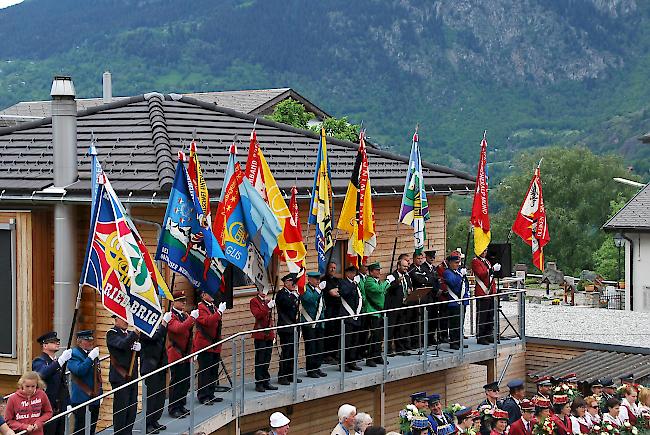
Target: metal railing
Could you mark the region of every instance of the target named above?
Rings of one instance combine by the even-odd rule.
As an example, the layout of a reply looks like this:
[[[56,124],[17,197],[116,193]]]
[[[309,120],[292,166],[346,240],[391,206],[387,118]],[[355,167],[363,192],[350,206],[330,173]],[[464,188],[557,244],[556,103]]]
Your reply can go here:
[[[259,365],[250,362],[250,354],[256,351],[251,342],[253,333],[272,331],[279,335],[279,340],[271,346],[279,351],[278,359],[290,360],[291,370],[283,372],[284,377],[290,380],[292,401],[297,401],[299,367],[304,358],[299,357],[300,342],[304,346],[320,340],[327,345],[322,350],[310,351],[310,357],[329,356],[333,361],[327,370],[339,376],[340,388],[344,390],[346,378],[359,369],[357,364],[365,359],[369,369],[373,367],[367,360],[372,359],[382,372],[384,382],[389,378],[388,358],[395,356],[416,356],[415,360],[425,371],[438,352],[458,353],[458,363],[462,363],[467,353],[488,348],[496,349],[503,339],[518,338],[525,341],[525,290],[512,290],[493,295],[465,298],[454,301],[424,303],[357,315],[342,316],[321,320],[238,332],[209,346],[155,370],[52,417],[48,423],[66,419],[66,433],[91,435],[91,407],[123,390],[140,386],[142,391],[142,400],[127,406],[141,406],[140,418],[133,423],[141,429],[143,434],[147,433],[147,380],[154,376],[164,374],[173,367],[189,362],[189,392],[186,397],[190,413],[177,419],[188,417],[187,425],[182,427],[189,435],[193,435],[197,422],[195,418],[197,409],[208,404],[197,404],[203,388],[213,388],[214,385],[201,385],[202,370],[217,370],[216,382],[218,391],[225,394],[221,398],[230,406],[232,419],[244,414],[246,398],[255,391],[253,384],[260,384],[252,374]],[[194,363],[200,356],[222,345],[221,357],[210,366],[197,369]],[[85,411],[85,426],[77,432],[71,432],[70,415],[79,410]],[[301,329],[322,325],[325,333],[323,337],[300,339]],[[480,337],[473,337],[474,318],[471,325],[465,321],[467,306],[475,306],[477,321],[475,325]],[[500,301],[513,296],[517,299],[514,303],[509,302],[505,311]],[[457,340],[455,349],[442,342],[446,338]],[[227,382],[229,387],[222,387],[220,382]],[[379,355],[369,353],[378,349]],[[457,303],[458,309],[449,305]],[[323,361],[321,367],[328,364]]]

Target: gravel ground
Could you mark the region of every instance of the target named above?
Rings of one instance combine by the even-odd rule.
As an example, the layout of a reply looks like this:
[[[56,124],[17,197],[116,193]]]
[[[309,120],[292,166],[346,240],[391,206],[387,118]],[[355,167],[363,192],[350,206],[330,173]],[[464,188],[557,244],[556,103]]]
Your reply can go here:
[[[545,305],[526,303],[526,336],[535,337],[630,346],[650,348],[650,313],[645,313],[597,308]],[[513,302],[502,302],[502,309],[507,316],[516,315],[517,305]]]

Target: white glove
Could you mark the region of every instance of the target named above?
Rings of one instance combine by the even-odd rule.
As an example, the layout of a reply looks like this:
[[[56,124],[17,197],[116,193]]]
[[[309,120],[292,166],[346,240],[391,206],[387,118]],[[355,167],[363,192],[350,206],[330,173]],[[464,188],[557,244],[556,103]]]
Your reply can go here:
[[[463,267],[463,268],[460,269],[460,273],[462,276],[466,276],[467,274],[467,269]]]
[[[501,269],[501,265],[499,263],[495,263],[493,267],[493,269],[495,272],[499,272]]]
[[[392,275],[388,275],[386,278],[386,280],[389,284],[395,281],[395,277]]]
[[[58,358],[58,362],[60,366],[62,366],[71,358],[72,354],[72,349],[67,349],[62,352],[62,353]]]
[[[95,359],[99,357],[99,347],[95,347],[88,353],[88,357],[94,360]]]
[[[169,323],[172,318],[172,314],[171,312],[167,312],[163,314],[163,320],[165,323]]]
[[[136,341],[137,342],[134,342],[131,348],[131,350],[136,351],[134,352],[139,352],[141,349],[141,343]]]
[[[72,406],[71,405],[67,405],[66,411],[68,411],[72,410]]]
[[[318,287],[319,287],[319,289],[323,290],[325,289],[327,285],[326,281],[322,281],[322,283],[321,281]]]
[[[356,284],[359,284],[361,280],[361,277],[358,275],[356,275],[353,280]]]
[[[221,302],[218,307],[218,311],[221,315],[226,309],[226,302]]]
[[[190,316],[196,319],[199,317],[199,310],[197,309],[195,309],[191,311]]]
[[[276,305],[276,304],[275,300],[270,300],[267,304],[268,308],[271,309],[275,307]]]

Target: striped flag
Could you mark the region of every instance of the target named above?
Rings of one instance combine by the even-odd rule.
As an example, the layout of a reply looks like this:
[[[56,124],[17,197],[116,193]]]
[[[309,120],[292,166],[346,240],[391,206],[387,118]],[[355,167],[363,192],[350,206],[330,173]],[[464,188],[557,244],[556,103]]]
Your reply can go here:
[[[418,135],[416,130],[413,136],[408,170],[405,183],[401,206],[399,222],[413,227],[414,235],[414,247],[415,252],[420,253],[424,250],[426,234],[425,222],[430,218],[425,186],[423,178],[421,160],[418,142]]]
[[[486,135],[484,134],[481,146],[480,158],[477,173],[471,218],[470,221],[474,228],[474,250],[477,257],[488,247],[491,239],[490,220],[488,211],[488,176],[486,159],[487,147]]]
[[[316,230],[315,245],[318,257],[319,267],[320,274],[324,274],[326,270],[328,259],[327,254],[329,250],[333,248],[332,227],[333,229],[333,210],[331,180],[331,172],[327,152],[325,131],[322,127],[316,163],[316,168],[310,204],[310,210],[308,219],[308,223],[316,225]]]

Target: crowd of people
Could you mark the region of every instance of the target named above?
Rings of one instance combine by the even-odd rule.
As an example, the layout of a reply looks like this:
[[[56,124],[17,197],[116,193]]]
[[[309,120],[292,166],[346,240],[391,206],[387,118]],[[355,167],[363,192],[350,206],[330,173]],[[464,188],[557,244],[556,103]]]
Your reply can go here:
[[[650,430],[650,389],[634,383],[629,377],[623,378],[619,387],[610,379],[603,379],[592,382],[586,391],[579,391],[574,374],[570,374],[560,379],[555,379],[545,376],[536,380],[537,392],[533,397],[527,399],[524,381],[516,379],[508,382],[508,395],[500,398],[500,389],[497,381],[484,385],[485,399],[473,408],[454,403],[443,410],[441,395],[418,392],[410,395],[410,402],[398,414],[399,433],[406,435],[450,435],[454,434],[481,435],[578,435],[586,434],[601,435],[631,434],[636,435]],[[397,434],[375,424],[371,415],[358,411],[354,405],[346,404],[340,406],[331,435],[384,435]],[[281,412],[274,412],[269,419],[270,431],[259,430],[254,435],[285,435],[291,432],[290,419]]]
[[[303,292],[297,290],[298,277],[291,273],[282,278],[283,287],[273,296],[264,293],[262,287],[250,301],[250,312],[254,318],[255,388],[258,392],[279,389],[271,381],[269,370],[276,332],[276,319],[280,354],[277,384],[285,386],[302,380],[294,377],[294,367],[296,335],[302,335],[306,360],[306,376],[314,378],[328,376],[321,368],[325,364],[332,364],[347,372],[362,370],[360,362],[371,368],[384,363],[384,356],[406,355],[422,346],[423,304],[438,301],[447,303],[428,306],[428,345],[447,343],[453,349],[460,349],[462,323],[460,307],[469,295],[469,284],[461,253],[453,250],[441,263],[436,262],[436,251],[399,255],[396,269],[383,277],[380,263],[345,268],[342,276],[338,276],[336,262],[329,262],[324,276],[316,272],[307,272],[307,282]],[[131,435],[138,407],[138,385],[130,380],[146,375],[146,428],[148,434],[156,434],[167,429],[160,421],[168,398],[167,410],[171,417],[179,419],[188,417],[187,398],[190,386],[190,359],[171,365],[168,384],[166,371],[153,372],[198,351],[196,399],[206,407],[224,400],[216,394],[221,360],[221,331],[226,302],[214,299],[210,291],[197,292],[199,300],[196,308],[187,309],[185,292],[174,291],[172,307],[166,312],[152,338],[130,330],[125,320],[113,315],[114,325],[105,335],[111,364],[108,379],[113,391],[113,430],[118,435]],[[20,388],[11,398],[24,395],[25,384],[45,384],[36,399],[43,408],[38,419],[7,418],[9,427],[36,433],[63,434],[66,422],[61,418],[42,424],[52,416],[96,398],[102,394],[102,375],[99,364],[101,353],[92,330],[76,331],[76,347],[61,351],[58,333],[49,331],[37,339],[43,353],[32,362],[33,373],[26,374]],[[484,253],[472,261],[471,266],[476,282],[475,296],[497,293],[493,276],[500,266],[490,264]],[[478,300],[478,344],[493,343],[493,297]],[[87,406],[74,410],[74,434],[84,433],[88,409],[90,433],[95,434],[100,405],[98,399]],[[405,308],[388,313],[388,348],[383,349],[383,321],[378,311]],[[343,344],[340,320],[330,320],[345,316]],[[70,386],[65,375],[66,368],[71,374]]]

